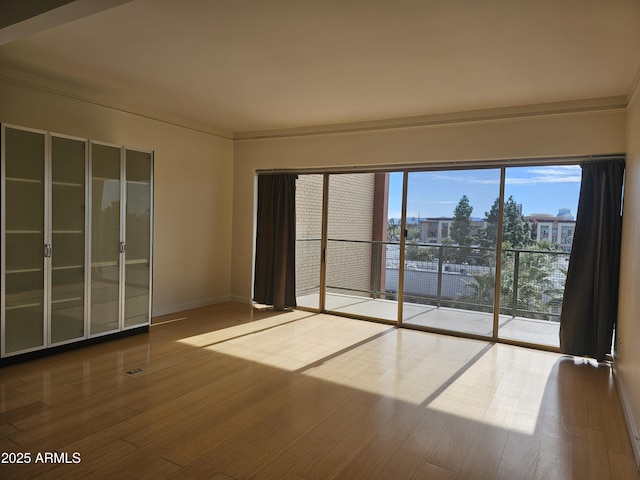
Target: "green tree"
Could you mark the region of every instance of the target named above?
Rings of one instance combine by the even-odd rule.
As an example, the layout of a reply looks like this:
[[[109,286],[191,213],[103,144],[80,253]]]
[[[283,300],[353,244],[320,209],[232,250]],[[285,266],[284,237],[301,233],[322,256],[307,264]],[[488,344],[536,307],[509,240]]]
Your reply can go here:
[[[486,228],[482,231],[480,242],[483,246],[492,247],[497,245],[498,231],[499,207],[499,198],[496,198],[489,212],[485,212],[486,222]]]
[[[421,236],[421,226],[419,220],[414,217],[406,217],[406,232],[405,237],[407,241],[416,240],[414,241],[419,241]],[[399,220],[398,227],[401,227],[401,222]],[[399,233],[402,235],[402,232]]]
[[[413,241],[408,242],[406,248],[406,260],[415,261],[432,261],[433,257],[430,251],[431,247],[425,246],[420,246],[415,240],[411,240]]]
[[[509,243],[512,248],[522,248],[531,244],[529,224],[521,213],[513,196],[510,196],[504,204],[503,215],[503,243]],[[497,243],[498,237],[499,204],[499,198],[496,198],[489,212],[485,212],[487,225],[481,236],[481,245],[488,246],[494,247]]]
[[[470,246],[473,240],[471,215],[473,208],[470,204],[467,196],[463,195],[456,207],[454,211],[454,218],[450,230],[450,236],[459,246]]]
[[[531,244],[529,224],[521,213],[512,195],[510,196],[504,205],[503,222],[503,242],[510,242],[513,248],[521,248]]]
[[[474,311],[489,312],[493,311],[493,307],[495,291],[495,276],[492,270],[484,273],[473,274],[471,280],[466,282],[472,291],[467,295],[459,295],[456,300],[466,304],[472,304],[467,307]]]
[[[558,273],[566,279],[566,269],[558,264],[559,257],[552,253],[546,253],[556,250],[554,245],[549,242],[540,242],[532,247],[527,251],[516,251],[511,248],[510,242],[504,242],[503,247],[503,254],[501,266],[500,293],[500,304],[501,314],[513,314],[530,318],[545,320],[557,318],[562,302],[564,287],[564,282],[560,285],[556,285],[553,279]],[[490,270],[485,273],[476,275],[467,283],[471,289],[471,293],[458,297],[459,301],[474,305],[473,310],[485,311],[487,305],[491,305],[493,288],[495,280],[494,272]],[[516,279],[515,260],[518,256],[518,274]],[[517,286],[517,294],[514,300],[514,294]]]
[[[400,226],[396,224],[395,220],[396,219],[392,218],[388,220],[387,239],[388,242],[392,242],[397,240],[398,239],[397,228]]]

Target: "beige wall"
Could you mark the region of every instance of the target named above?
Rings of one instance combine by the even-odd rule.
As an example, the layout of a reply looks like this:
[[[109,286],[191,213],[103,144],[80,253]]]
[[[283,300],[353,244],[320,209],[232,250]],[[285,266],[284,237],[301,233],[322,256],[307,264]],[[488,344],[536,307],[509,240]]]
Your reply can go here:
[[[154,280],[153,314],[157,315],[229,299],[230,266],[233,142],[213,136],[28,87],[0,81],[0,121],[18,125],[155,151]]]
[[[232,254],[231,291],[234,300],[249,301],[251,294],[252,264],[254,236],[254,179],[256,170],[263,169],[388,165],[412,163],[445,162],[591,154],[620,153],[625,151],[625,129],[626,115],[624,111],[557,115],[431,126],[349,133],[309,135],[255,140],[236,141],[234,159],[233,247]]]
[[[619,307],[617,331],[617,355],[615,364],[618,384],[622,394],[632,438],[640,433],[640,348],[638,344],[640,340],[640,175],[640,92],[637,92],[628,112],[627,135],[627,156],[624,201]],[[637,459],[640,459],[640,445],[637,439],[634,444]]]

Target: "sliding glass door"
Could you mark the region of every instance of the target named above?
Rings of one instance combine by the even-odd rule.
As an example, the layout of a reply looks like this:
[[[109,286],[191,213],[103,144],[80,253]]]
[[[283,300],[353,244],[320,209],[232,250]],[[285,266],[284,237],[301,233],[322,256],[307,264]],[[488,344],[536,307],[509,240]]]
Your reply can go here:
[[[348,174],[316,174],[300,175],[296,185],[296,294],[298,306],[396,322],[398,317],[397,294],[398,290],[402,191],[402,172],[372,172]]]
[[[390,181],[401,177],[402,173],[365,173],[329,175],[328,181],[325,307],[327,311],[391,321],[397,321],[397,301],[392,291],[397,291],[397,275],[387,277],[388,267],[398,255],[398,241],[388,229],[389,221]],[[396,197],[395,204],[399,206],[400,202]],[[395,189],[393,195],[399,194]]]
[[[460,332],[489,337],[493,336],[493,322],[497,236],[497,217],[491,218],[491,206],[500,193],[500,169],[482,169],[476,170],[408,172],[407,190],[402,321],[405,325]]]
[[[580,167],[576,165],[548,165],[543,167],[534,166],[390,172],[311,174],[299,176],[296,195],[297,208],[296,281],[298,306],[317,310],[394,323],[419,329],[454,332],[471,335],[558,348],[559,316],[574,228],[580,182]]]
[[[498,334],[500,338],[541,345],[559,347],[559,323],[564,287],[574,233],[575,219],[581,182],[581,168],[577,165],[551,165],[542,167],[514,167],[506,169],[503,223],[503,243],[501,263],[500,308],[500,322]]]

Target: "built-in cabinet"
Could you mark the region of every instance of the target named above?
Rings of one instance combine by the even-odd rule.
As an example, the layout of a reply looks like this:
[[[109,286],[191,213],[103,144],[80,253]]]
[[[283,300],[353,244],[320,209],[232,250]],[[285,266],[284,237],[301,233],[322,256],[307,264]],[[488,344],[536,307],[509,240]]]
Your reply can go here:
[[[143,151],[9,125],[2,125],[1,162],[2,167],[1,246],[1,333],[2,357],[9,357],[127,331],[149,325],[151,316],[153,171],[153,151]]]

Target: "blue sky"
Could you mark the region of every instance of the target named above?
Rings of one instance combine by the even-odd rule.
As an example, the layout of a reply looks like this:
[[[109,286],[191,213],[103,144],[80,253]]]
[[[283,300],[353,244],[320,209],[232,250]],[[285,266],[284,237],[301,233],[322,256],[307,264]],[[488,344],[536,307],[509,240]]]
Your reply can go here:
[[[500,169],[486,169],[482,170],[463,170],[428,172],[409,172],[407,218],[451,216],[462,195],[466,194],[473,209],[472,217],[483,218],[499,194]],[[517,202],[522,204],[523,214],[542,213],[557,214],[560,208],[569,208],[574,216],[576,215],[581,175],[581,168],[577,165],[565,166],[511,167],[506,169],[505,199],[512,195]],[[402,172],[391,173],[389,195],[389,218],[401,218],[402,183]]]

